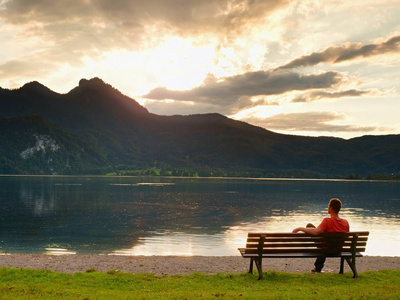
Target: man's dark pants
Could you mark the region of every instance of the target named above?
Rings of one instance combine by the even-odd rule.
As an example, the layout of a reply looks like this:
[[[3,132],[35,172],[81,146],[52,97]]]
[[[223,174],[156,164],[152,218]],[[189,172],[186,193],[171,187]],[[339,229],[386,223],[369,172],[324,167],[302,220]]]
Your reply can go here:
[[[324,256],[320,257],[318,257],[315,262],[314,264],[315,266],[315,271],[317,272],[321,272],[321,271],[324,266],[325,260],[326,262],[326,257]]]
[[[325,260],[326,262],[326,257],[324,256],[322,256],[317,258],[314,264],[316,273],[317,272],[321,272],[321,271],[324,266]],[[309,228],[315,228],[314,224],[308,223],[306,227]]]

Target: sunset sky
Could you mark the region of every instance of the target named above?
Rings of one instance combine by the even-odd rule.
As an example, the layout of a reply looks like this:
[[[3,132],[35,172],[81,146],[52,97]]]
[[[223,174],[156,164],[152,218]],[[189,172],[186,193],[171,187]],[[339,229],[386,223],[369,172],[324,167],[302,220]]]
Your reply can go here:
[[[329,136],[348,138],[365,135],[400,134],[400,0],[333,0],[327,1],[237,0],[0,0],[0,88],[17,88],[30,81],[38,81],[56,92],[65,93],[77,86],[80,79],[98,77],[145,106],[152,113],[164,115],[209,113],[214,112],[277,132],[296,135]]]

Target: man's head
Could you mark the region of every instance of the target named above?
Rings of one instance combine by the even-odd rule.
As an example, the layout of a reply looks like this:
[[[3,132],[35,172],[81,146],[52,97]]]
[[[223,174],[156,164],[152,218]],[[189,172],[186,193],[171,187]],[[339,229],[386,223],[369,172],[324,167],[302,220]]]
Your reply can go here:
[[[337,198],[332,198],[329,203],[328,208],[331,208],[334,212],[339,213],[340,209],[341,209],[342,205],[341,201]]]

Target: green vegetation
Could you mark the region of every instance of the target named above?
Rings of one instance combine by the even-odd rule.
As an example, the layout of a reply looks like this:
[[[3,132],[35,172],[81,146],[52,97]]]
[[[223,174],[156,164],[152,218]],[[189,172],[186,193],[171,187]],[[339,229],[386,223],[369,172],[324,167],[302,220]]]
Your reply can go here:
[[[343,179],[354,180],[400,180],[400,174],[377,174],[369,175],[365,177],[363,177],[359,175],[353,174],[347,176]]]
[[[351,174],[343,177],[338,175],[325,175],[305,170],[296,170],[269,172],[261,170],[233,171],[218,169],[213,169],[209,168],[196,170],[197,169],[174,169],[173,167],[161,168],[163,169],[151,167],[146,169],[139,169],[133,170],[129,169],[119,169],[115,171],[106,173],[105,176],[166,176],[189,177],[231,177],[254,178],[307,178],[328,179],[333,178],[337,179],[356,180],[400,180],[400,174],[372,174],[364,177],[356,174]]]
[[[370,175],[365,178],[365,179],[370,180],[400,180],[400,174],[376,174],[374,175]]]
[[[231,299],[398,299],[400,282],[400,270],[384,270],[375,272],[369,271],[360,274],[359,280],[352,279],[350,272],[343,275],[335,274],[296,274],[271,271],[266,274],[264,280],[258,281],[256,275],[242,274],[224,274],[210,275],[200,274],[169,276],[158,276],[151,274],[133,274],[120,272],[115,270],[104,273],[91,269],[84,273],[66,274],[49,271],[6,268],[0,268],[0,299],[146,299],[212,299],[216,298]]]

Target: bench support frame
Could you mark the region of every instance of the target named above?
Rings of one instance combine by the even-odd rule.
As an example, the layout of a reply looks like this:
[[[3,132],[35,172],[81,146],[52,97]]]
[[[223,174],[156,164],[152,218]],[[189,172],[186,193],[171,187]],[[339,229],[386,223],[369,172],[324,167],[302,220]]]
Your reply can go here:
[[[340,269],[339,274],[344,274],[344,262],[346,261],[353,273],[353,278],[357,279],[358,275],[356,267],[356,257],[362,257],[363,255],[359,252],[357,252],[358,234],[354,234],[351,239],[351,245],[349,250],[344,250],[348,252],[340,252],[332,254],[322,252],[314,252],[284,253],[286,252],[278,253],[265,253],[266,239],[267,234],[260,234],[258,243],[257,248],[257,254],[253,255],[246,255],[245,248],[239,248],[241,253],[244,258],[248,257],[250,260],[249,270],[248,273],[253,274],[253,268],[255,263],[259,275],[258,280],[261,280],[263,277],[262,264],[262,260],[268,258],[315,258],[323,256],[328,257],[335,257],[340,258]]]
[[[341,257],[340,269],[339,274],[343,274],[344,268],[344,259],[347,262],[353,273],[353,278],[358,279],[358,275],[356,267],[356,247],[357,243],[358,235],[354,235],[352,239],[352,243],[351,247],[352,251],[351,252],[352,256],[350,257]]]

